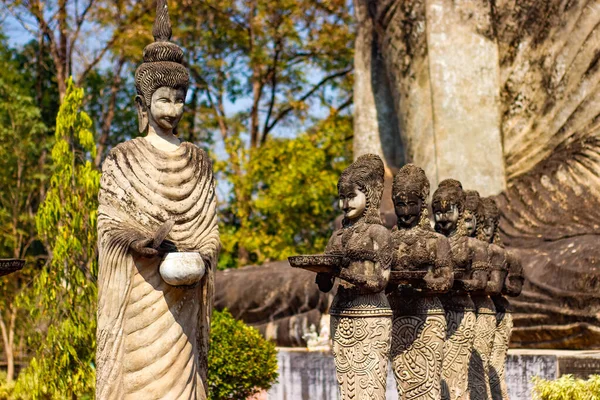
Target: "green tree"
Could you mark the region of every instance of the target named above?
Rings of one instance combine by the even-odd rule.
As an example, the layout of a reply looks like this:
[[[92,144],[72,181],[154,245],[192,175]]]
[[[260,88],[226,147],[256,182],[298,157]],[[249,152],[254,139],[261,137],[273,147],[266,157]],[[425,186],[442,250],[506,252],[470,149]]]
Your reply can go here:
[[[208,369],[209,399],[214,400],[237,399],[245,399],[263,390],[268,390],[277,379],[277,352],[274,344],[264,339],[256,329],[234,319],[228,311],[224,310],[223,312],[214,311],[211,323],[211,334]]]
[[[184,48],[192,79],[189,95],[188,112],[179,129],[183,139],[194,142],[213,143],[224,143],[226,165],[219,170],[218,179],[228,182],[232,194],[223,206],[237,214],[228,220],[235,225],[222,227],[227,231],[251,232],[255,218],[246,218],[253,214],[251,190],[247,190],[247,174],[259,160],[257,149],[268,144],[271,139],[284,136],[293,137],[327,118],[342,114],[352,104],[353,29],[350,0],[211,0],[203,2],[169,2],[174,29],[173,40]],[[235,260],[226,260],[225,265],[243,265],[257,258],[268,259],[255,253],[256,246],[248,250],[244,241],[227,242],[236,235],[224,235],[225,247],[236,249]],[[150,26],[145,25],[136,30],[147,34],[136,39],[145,44],[152,42]],[[300,214],[289,213],[288,217],[303,218]]]
[[[41,120],[41,114],[33,99],[28,94],[26,77],[21,75],[16,52],[7,47],[4,41],[0,36],[0,69],[3,73],[0,77],[0,186],[2,190],[0,194],[0,257],[26,258],[29,264],[25,270],[0,280],[0,330],[2,347],[7,364],[6,380],[10,383],[14,379],[16,348],[18,340],[21,336],[19,331],[25,324],[25,311],[16,301],[20,292],[30,282],[39,249],[36,245],[37,235],[35,224],[35,213],[40,200],[39,187],[43,185],[43,174],[40,170],[39,158],[45,147],[45,127]]]
[[[237,187],[236,191],[232,191],[227,206],[223,209],[221,221],[221,238],[224,246],[220,258],[219,268],[229,268],[238,266],[238,247],[243,246],[249,254],[250,261],[261,263],[265,261],[281,259],[293,254],[323,251],[332,230],[332,223],[338,213],[334,206],[337,193],[336,183],[340,173],[351,159],[352,122],[350,117],[335,116],[325,120],[307,132],[293,139],[273,138],[258,149],[249,149],[239,143],[231,142],[229,146],[236,147],[236,156],[245,161],[241,165],[246,172],[241,176],[236,174],[227,160],[215,164],[216,169]],[[245,207],[239,207],[239,193],[248,201]]]
[[[100,174],[93,166],[96,149],[93,135],[90,129],[92,122],[85,112],[81,111],[84,93],[69,80],[64,100],[57,115],[55,141],[51,152],[52,166],[49,188],[36,216],[36,225],[40,236],[46,244],[50,257],[47,263],[37,274],[29,291],[23,293],[23,301],[27,306],[34,322],[44,329],[30,335],[29,340],[35,354],[29,365],[19,376],[16,387],[16,394],[28,398],[49,398],[53,399],[80,398],[86,395],[92,395],[95,383],[93,363],[95,352],[95,326],[97,259],[96,239],[97,201]]]

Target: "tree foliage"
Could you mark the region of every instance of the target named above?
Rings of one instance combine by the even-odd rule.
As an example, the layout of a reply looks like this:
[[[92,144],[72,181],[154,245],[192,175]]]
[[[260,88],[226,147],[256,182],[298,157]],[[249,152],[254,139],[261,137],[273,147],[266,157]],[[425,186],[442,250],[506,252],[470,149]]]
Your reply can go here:
[[[0,330],[2,347],[7,365],[7,381],[14,379],[14,364],[17,351],[16,347],[26,325],[25,310],[17,304],[17,297],[31,280],[32,270],[41,251],[36,244],[37,234],[35,224],[35,213],[39,204],[44,178],[44,163],[39,159],[46,146],[46,128],[43,123],[40,110],[36,105],[34,99],[29,95],[27,78],[21,72],[18,53],[8,48],[0,37],[0,69],[3,73],[0,77],[0,188],[0,257],[25,258],[29,267],[18,273],[11,275],[10,279],[0,279]]]
[[[91,162],[96,152],[94,138],[90,130],[91,121],[85,112],[81,111],[84,93],[69,80],[65,97],[57,116],[55,142],[52,151],[52,173],[48,190],[36,217],[37,229],[51,256],[47,264],[37,273],[32,286],[23,296],[34,322],[48,328],[30,335],[29,340],[36,352],[28,367],[20,374],[16,388],[16,394],[29,398],[49,398],[53,399],[78,398],[93,392],[95,378],[93,364],[95,353],[95,312],[97,297],[95,281],[97,274],[96,236],[97,200],[100,175]]]
[[[269,389],[277,378],[277,352],[274,344],[264,339],[256,329],[234,319],[228,311],[224,310],[223,312],[214,311],[211,323],[211,334],[208,371],[209,393],[209,399],[214,400],[237,399],[245,399],[260,391]]]
[[[564,375],[554,381],[550,381],[537,378],[534,378],[533,398],[536,400],[596,400],[600,399],[600,375],[591,375],[588,380],[577,379],[570,375]]]
[[[351,118],[338,116],[327,119],[312,130],[293,139],[272,139],[257,149],[249,149],[232,139],[227,145],[236,148],[236,157],[246,160],[242,165],[246,173],[241,176],[237,175],[229,162],[222,161],[215,164],[217,170],[227,177],[238,190],[232,191],[222,215],[221,237],[224,245],[220,259],[220,268],[237,267],[238,246],[242,246],[248,251],[250,261],[260,263],[270,260],[278,260],[294,254],[323,251],[331,231],[333,221],[337,215],[334,206],[337,193],[336,183],[339,175],[351,158],[350,140],[352,133]],[[254,153],[249,158],[248,152]]]

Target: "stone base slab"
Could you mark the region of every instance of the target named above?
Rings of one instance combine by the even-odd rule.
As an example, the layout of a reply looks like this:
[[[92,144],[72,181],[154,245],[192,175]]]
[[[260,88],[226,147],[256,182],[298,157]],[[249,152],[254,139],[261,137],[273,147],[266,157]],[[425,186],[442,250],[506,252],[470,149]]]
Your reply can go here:
[[[278,348],[279,381],[268,393],[268,400],[331,400],[338,399],[337,385],[334,362],[331,353],[326,351],[309,351],[305,349],[291,348]],[[510,400],[530,400],[532,386],[531,379],[536,376],[546,379],[554,379],[565,374],[572,374],[578,377],[585,378],[591,374],[600,374],[600,351],[535,350],[513,349],[508,352],[506,372]],[[398,400],[394,378],[390,368],[388,375],[387,384],[387,400]]]

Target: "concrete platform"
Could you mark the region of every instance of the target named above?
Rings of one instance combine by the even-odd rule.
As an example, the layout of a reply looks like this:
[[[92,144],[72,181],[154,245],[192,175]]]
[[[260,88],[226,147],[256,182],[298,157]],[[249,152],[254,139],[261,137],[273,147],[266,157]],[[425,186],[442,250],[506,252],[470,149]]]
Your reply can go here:
[[[279,348],[278,358],[279,366],[279,382],[268,393],[268,400],[333,400],[338,399],[334,362],[331,353],[326,351],[309,351],[305,349],[287,348]],[[510,400],[531,400],[531,379],[536,376],[546,379],[554,379],[565,374],[571,374],[584,378],[591,374],[600,374],[600,351],[527,350],[510,350],[508,355],[506,369]],[[390,370],[388,377],[387,400],[398,400],[395,386],[394,378]]]

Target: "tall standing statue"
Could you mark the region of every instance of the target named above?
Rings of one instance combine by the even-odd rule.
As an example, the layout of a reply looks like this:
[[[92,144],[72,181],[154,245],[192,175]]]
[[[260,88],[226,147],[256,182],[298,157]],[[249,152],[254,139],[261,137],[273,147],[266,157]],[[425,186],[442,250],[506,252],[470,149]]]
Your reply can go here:
[[[448,179],[441,182],[433,196],[432,203],[436,230],[449,238],[451,249],[451,256],[454,268],[454,286],[447,294],[440,296],[444,307],[447,323],[447,332],[444,350],[444,356],[442,376],[442,399],[463,400],[469,399],[468,384],[467,378],[469,370],[469,364],[474,338],[476,319],[474,304],[468,293],[485,289],[487,282],[487,270],[488,262],[485,244],[467,235],[464,219],[465,194],[459,181]]]
[[[289,258],[290,265],[318,272],[316,281],[321,291],[331,291],[336,277],[340,281],[330,309],[331,323],[332,348],[342,400],[360,399],[385,400],[392,321],[392,312],[384,292],[389,280],[391,259],[391,244],[389,231],[383,226],[380,215],[380,204],[382,199],[384,178],[384,168],[382,160],[377,155],[367,154],[360,157],[342,172],[338,184],[339,204],[344,213],[342,228],[334,232],[328,243],[324,256],[298,256]],[[319,272],[318,263],[328,264],[329,270]]]
[[[505,296],[516,296],[520,294],[523,283],[523,276],[520,261],[512,251],[501,249],[505,251],[505,256],[508,269],[501,292],[491,296],[496,309],[496,326],[492,351],[489,363],[489,381],[492,400],[508,400],[508,391],[505,378],[505,363],[513,325],[511,307]],[[482,229],[479,230],[479,238],[491,244],[492,248],[502,246],[498,231],[500,212],[493,198],[482,198],[483,214]]]
[[[439,399],[441,395],[441,378],[446,332],[446,320],[443,307],[437,295],[446,292],[452,287],[453,277],[449,243],[447,238],[433,231],[429,221],[427,203],[429,196],[430,185],[423,169],[412,164],[407,164],[402,167],[394,178],[392,194],[398,225],[392,229],[393,256],[392,261],[392,275],[388,289],[388,296],[393,312],[391,359],[400,399]]]
[[[157,399],[170,398],[207,399],[207,354],[213,291],[213,276],[220,247],[216,213],[216,201],[212,166],[207,154],[192,143],[178,141],[176,128],[182,116],[189,79],[188,70],[182,65],[183,51],[170,41],[171,29],[166,0],[159,0],[153,34],[156,41],[144,48],[144,61],[136,71],[135,78],[140,132],[147,135],[120,144],[111,151],[103,165],[98,214],[99,248],[97,355],[97,399]]]
[[[505,251],[497,245],[484,241],[487,247],[488,261],[488,280],[485,289],[472,292],[471,296],[476,309],[476,315],[475,338],[470,361],[469,374],[469,390],[471,400],[486,400],[491,398],[489,375],[489,366],[496,329],[496,309],[494,303],[489,295],[496,295],[500,293],[506,276],[506,262]],[[477,191],[466,191],[465,214],[470,221],[467,236],[475,237],[476,233],[486,229],[482,201]]]

